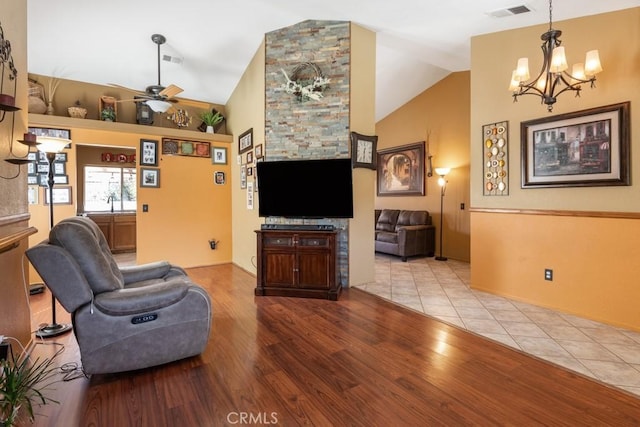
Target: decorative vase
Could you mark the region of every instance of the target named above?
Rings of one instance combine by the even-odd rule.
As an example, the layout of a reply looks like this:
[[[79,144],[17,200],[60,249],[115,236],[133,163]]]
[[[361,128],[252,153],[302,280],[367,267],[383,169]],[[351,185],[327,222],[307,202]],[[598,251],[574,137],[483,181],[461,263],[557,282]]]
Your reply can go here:
[[[213,126],[209,125],[206,128],[206,133],[212,133],[212,134],[214,133],[214,129]]]
[[[52,101],[49,101],[47,106],[46,113],[48,115],[52,115],[54,114],[54,110],[52,105]]]

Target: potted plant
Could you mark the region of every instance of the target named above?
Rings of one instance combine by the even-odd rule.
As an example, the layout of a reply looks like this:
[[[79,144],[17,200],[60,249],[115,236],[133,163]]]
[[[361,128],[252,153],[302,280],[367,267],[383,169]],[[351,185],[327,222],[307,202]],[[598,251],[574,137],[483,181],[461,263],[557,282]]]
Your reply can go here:
[[[105,121],[115,122],[116,118],[116,114],[113,108],[109,106],[107,106],[101,111],[100,115],[102,120]]]
[[[45,396],[45,393],[52,384],[58,381],[55,377],[58,369],[53,363],[55,358],[62,351],[58,350],[53,357],[33,360],[28,356],[15,358],[12,353],[11,360],[5,359],[0,361],[0,426],[5,427],[14,426],[25,411],[29,421],[33,422],[34,418],[33,404],[43,405],[50,402],[59,403]]]
[[[214,110],[201,112],[199,117],[206,126],[206,133],[214,133],[214,127],[218,124],[223,120],[224,120],[224,116],[220,113]]]

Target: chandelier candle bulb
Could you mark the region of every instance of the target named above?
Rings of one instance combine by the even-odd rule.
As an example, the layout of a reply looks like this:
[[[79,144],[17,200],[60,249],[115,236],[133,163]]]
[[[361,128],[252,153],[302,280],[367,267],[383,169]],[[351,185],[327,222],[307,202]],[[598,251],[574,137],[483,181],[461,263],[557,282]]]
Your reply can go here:
[[[516,72],[516,76],[518,81],[521,82],[528,80],[530,77],[528,62],[528,58],[520,58],[517,63]]]
[[[600,62],[598,50],[591,50],[586,53],[585,66],[584,71],[585,75],[590,76],[594,76],[598,73],[602,71],[602,67]]]
[[[509,87],[509,91],[517,91],[517,90],[519,87],[519,82],[517,78],[517,70],[513,70],[512,75],[511,81]]]
[[[566,59],[564,47],[560,46],[553,49],[552,57],[551,62],[550,71],[554,73],[560,73],[568,69],[568,65]]]
[[[574,84],[581,80],[585,80],[586,76],[583,63],[577,63],[573,65],[571,76],[572,74],[571,84]]]

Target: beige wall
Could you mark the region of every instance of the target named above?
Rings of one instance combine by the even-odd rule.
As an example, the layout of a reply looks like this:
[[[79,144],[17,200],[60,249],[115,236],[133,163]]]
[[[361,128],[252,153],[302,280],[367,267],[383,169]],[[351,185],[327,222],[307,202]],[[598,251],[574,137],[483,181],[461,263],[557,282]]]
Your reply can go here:
[[[448,167],[453,168],[447,178],[448,183],[444,200],[443,234],[443,255],[455,259],[469,261],[470,257],[469,218],[469,142],[472,138],[469,126],[470,120],[470,72],[458,72],[451,74],[377,123],[375,132],[379,137],[378,150],[426,140],[429,131],[429,147],[434,167]],[[440,188],[437,183],[436,173],[430,178],[426,178],[426,196],[404,197],[375,197],[375,208],[429,210],[436,227],[436,246],[439,253],[440,211]],[[460,209],[463,202],[465,209]]]
[[[473,209],[471,225],[472,287],[618,325],[640,330],[640,311],[636,310],[640,294],[636,262],[632,256],[640,239],[639,219],[640,201],[637,192],[637,176],[640,163],[640,151],[631,148],[631,186],[607,187],[524,189],[520,187],[520,122],[550,115],[535,97],[522,97],[515,105],[507,89],[511,72],[520,56],[528,56],[532,72],[541,65],[540,36],[548,28],[541,25],[532,27],[479,36],[472,39],[471,108],[471,202]],[[561,94],[552,114],[560,114],[627,101],[631,101],[631,147],[640,131],[640,111],[637,107],[640,95],[640,7],[625,10],[554,23],[555,28],[562,30],[562,40],[570,63],[582,61],[587,50],[599,49],[604,71],[598,75],[597,89],[584,88],[580,99],[568,94]],[[509,120],[509,197],[482,196],[482,125]],[[554,269],[554,282],[543,281],[544,268]],[[632,219],[617,218],[625,215]]]
[[[26,166],[18,166],[7,163],[3,160],[9,156],[13,144],[13,154],[21,157],[27,154],[26,146],[15,142],[22,137],[27,127],[27,80],[26,76],[27,60],[27,0],[0,0],[0,23],[3,29],[5,39],[11,43],[12,55],[17,72],[17,78],[14,82],[8,79],[9,72],[6,68],[3,83],[3,93],[13,96],[15,87],[16,104],[21,110],[11,113],[6,113],[0,125],[0,192],[0,238],[3,242],[4,249],[12,248],[7,237],[13,238],[27,229],[29,217],[27,201]],[[17,339],[24,347],[28,346],[31,339],[31,323],[29,303],[23,276],[27,263],[23,255],[26,248],[26,239],[18,239],[18,247],[4,251],[0,257],[0,333]],[[14,341],[14,353],[19,355],[19,349]]]
[[[27,65],[26,50],[27,37],[25,28],[26,16],[26,0],[1,0],[0,5],[0,23],[4,31],[4,36],[11,44],[12,49],[11,53],[17,70],[16,106],[22,109],[13,113],[6,113],[4,119],[0,124],[0,176],[5,177],[0,179],[0,217],[8,216],[27,212],[26,183],[26,166],[22,166],[22,173],[17,179],[5,179],[15,177],[19,171],[17,166],[7,163],[3,159],[9,156],[10,149],[12,144],[14,153],[18,156],[25,156],[27,147],[15,141],[21,139],[27,127],[27,76],[26,69]],[[3,93],[14,96],[14,81],[8,80],[9,70],[7,66],[4,78]]]
[[[349,286],[375,281],[374,268],[374,217],[375,171],[364,168],[354,168],[353,172],[354,218],[349,221]],[[369,136],[375,134],[375,46],[376,38],[375,33],[351,23],[351,55],[350,130]]]
[[[263,42],[258,49],[229,100],[226,106],[229,118],[228,125],[229,132],[235,136],[230,150],[231,174],[229,178],[232,190],[232,208],[233,212],[232,227],[232,239],[234,243],[233,258],[234,263],[252,274],[256,274],[256,254],[257,248],[255,230],[259,229],[263,219],[258,217],[258,194],[254,192],[254,210],[247,209],[247,190],[240,188],[239,178],[240,174],[240,167],[235,160],[238,154],[237,138],[240,134],[253,127],[253,139],[254,147],[259,144],[264,144],[265,120],[265,47]]]

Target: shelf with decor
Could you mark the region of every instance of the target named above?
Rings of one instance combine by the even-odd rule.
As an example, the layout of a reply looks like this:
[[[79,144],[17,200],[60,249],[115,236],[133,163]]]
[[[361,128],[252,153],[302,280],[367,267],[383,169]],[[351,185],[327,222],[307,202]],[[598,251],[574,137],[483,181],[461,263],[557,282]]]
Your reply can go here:
[[[173,137],[181,139],[189,139],[230,143],[234,140],[232,135],[218,134],[212,134],[203,132],[187,130],[148,126],[128,123],[110,122],[88,119],[82,119],[60,116],[54,116],[38,114],[28,114],[28,120],[29,126],[36,126],[60,128],[77,128],[119,132],[136,133],[169,137]]]

